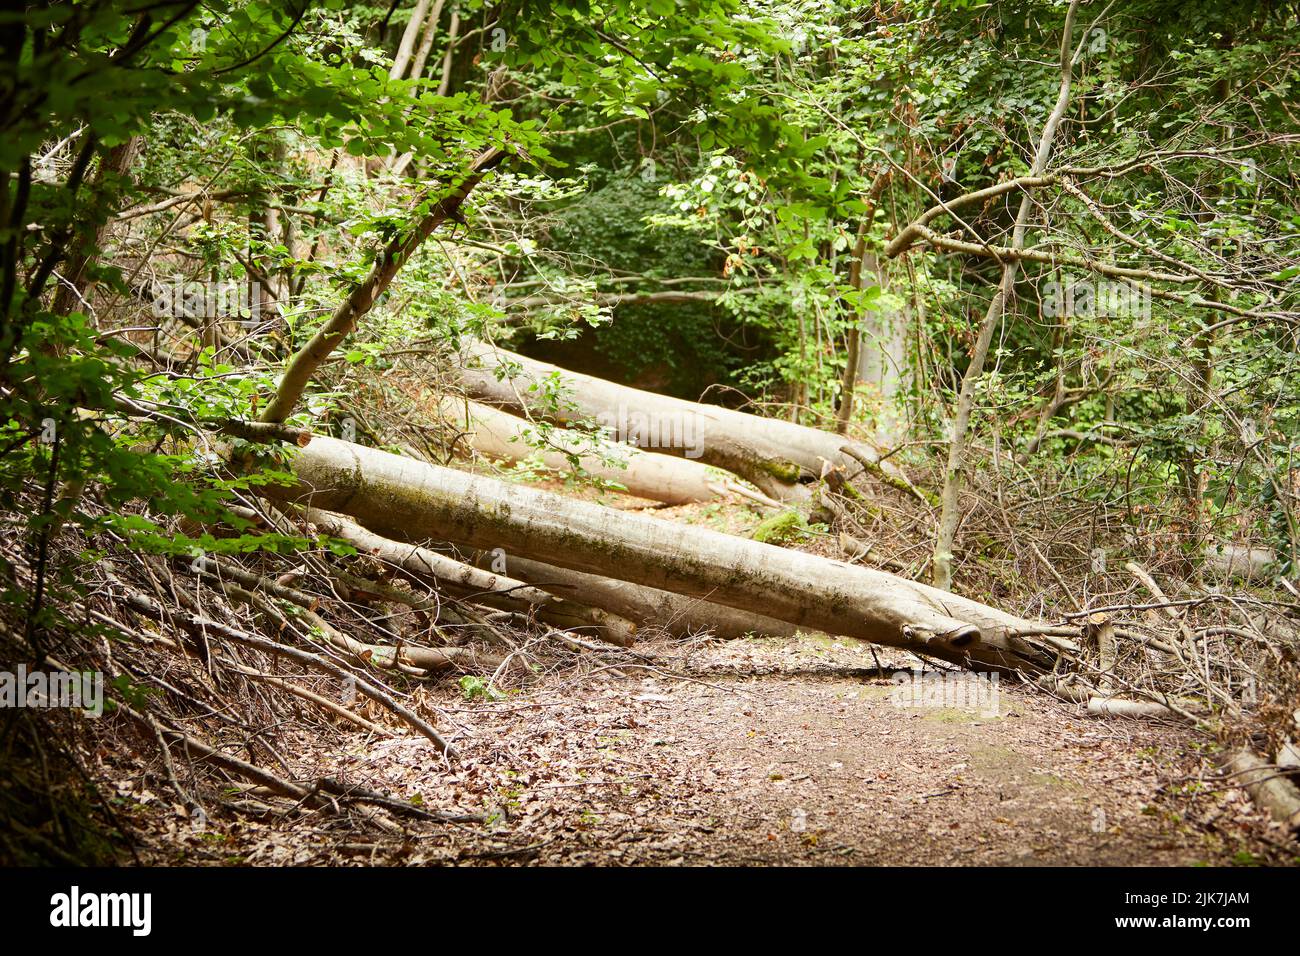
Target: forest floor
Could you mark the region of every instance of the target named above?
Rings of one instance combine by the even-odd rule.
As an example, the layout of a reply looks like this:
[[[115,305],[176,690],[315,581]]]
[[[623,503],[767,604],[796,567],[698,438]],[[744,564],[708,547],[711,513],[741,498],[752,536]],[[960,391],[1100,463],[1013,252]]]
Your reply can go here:
[[[1030,687],[1002,680],[993,695],[971,707],[924,705],[899,696],[893,676],[921,665],[909,654],[811,635],[792,640],[756,638],[727,642],[647,636],[622,660],[579,654],[494,699],[468,694],[451,678],[415,690],[416,707],[452,739],[460,754],[449,764],[422,737],[365,735],[344,723],[323,735],[304,724],[286,730],[277,747],[298,780],[327,776],[413,802],[427,810],[479,816],[486,822],[434,823],[370,809],[367,817],[305,810],[286,818],[220,810],[199,824],[167,792],[154,792],[114,754],[100,752],[101,772],[118,781],[119,804],[148,839],[135,851],[140,862],[220,865],[351,864],[948,865],[1282,865],[1300,862],[1294,843],[1217,770],[1210,741],[1179,725],[1087,715]],[[700,506],[649,512],[743,534],[756,519],[747,509]],[[356,710],[380,722],[384,715],[363,705]]]
[[[337,742],[304,741],[296,762],[303,776],[322,774],[417,801],[427,809],[487,815],[486,825],[385,822],[395,832],[361,831],[341,817],[305,815],[292,822],[212,821],[200,830],[176,813],[168,839],[145,855],[152,862],[204,864],[434,863],[932,865],[1234,865],[1296,863],[1296,852],[1238,789],[1223,786],[1201,741],[1183,728],[1131,720],[1091,718],[1034,690],[1002,683],[994,710],[899,706],[890,676],[877,676],[870,652],[818,637],[792,642],[752,639],[725,644],[661,642],[653,669],[627,668],[551,675],[527,691],[495,701],[467,701],[450,687],[429,694],[428,707],[459,728],[460,758],[448,766],[421,737],[381,739],[345,734]]]

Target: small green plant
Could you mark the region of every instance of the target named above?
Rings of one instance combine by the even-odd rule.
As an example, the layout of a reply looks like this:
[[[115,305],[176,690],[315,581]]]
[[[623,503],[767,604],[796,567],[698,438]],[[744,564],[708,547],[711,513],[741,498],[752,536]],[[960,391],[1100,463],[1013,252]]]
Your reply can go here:
[[[109,685],[127,704],[133,708],[142,710],[148,707],[149,695],[159,695],[163,692],[158,688],[139,683],[133,682],[129,676],[124,674],[111,681]],[[106,709],[111,709],[117,706],[117,701],[105,701]]]
[[[491,686],[490,680],[475,675],[464,675],[458,682],[463,696],[466,701],[472,701],[476,699],[484,699],[493,701],[504,699],[506,695]]]
[[[802,512],[795,510],[788,510],[766,518],[756,527],[752,534],[753,539],[759,542],[780,545],[796,543],[806,537],[826,530],[824,525],[810,524]]]

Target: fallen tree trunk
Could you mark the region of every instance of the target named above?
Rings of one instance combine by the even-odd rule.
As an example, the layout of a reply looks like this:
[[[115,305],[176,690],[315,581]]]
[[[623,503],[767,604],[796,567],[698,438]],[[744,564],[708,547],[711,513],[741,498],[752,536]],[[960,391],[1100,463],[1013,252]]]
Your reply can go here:
[[[1023,634],[1036,632],[1034,624],[979,603],[877,571],[724,534],[572,500],[543,491],[471,475],[333,439],[319,437],[292,459],[297,486],[264,486],[266,495],[345,513],[384,535],[408,539],[443,538],[479,548],[504,547],[523,557],[697,597],[742,610],[760,613],[800,626],[910,650],[971,667],[1036,670],[1052,665],[1053,655],[1023,639]]]
[[[548,437],[548,447],[538,448],[527,439],[538,430],[526,420],[481,402],[447,397],[438,402],[442,416],[464,431],[471,448],[490,457],[508,461],[539,460],[545,468],[564,474],[572,472],[574,458],[585,473],[602,481],[620,484],[628,494],[673,505],[710,501],[736,493],[775,507],[778,503],[744,488],[735,478],[719,473],[699,461],[645,452],[629,445],[561,431]]]
[[[667,454],[692,458],[736,474],[772,497],[784,500],[805,500],[809,494],[805,486],[820,477],[826,462],[854,475],[863,467],[841,450],[847,443],[862,457],[873,462],[880,458],[875,449],[817,429],[715,406],[705,405],[635,389],[557,367],[480,343],[469,347],[462,361],[461,381],[469,396],[482,402],[563,422],[594,419],[606,427],[620,440]],[[574,407],[553,408],[538,401],[536,395],[546,394],[556,376],[567,390],[566,403]]]
[[[433,672],[453,667],[478,672],[491,672],[500,667],[506,659],[502,656],[471,648],[454,647],[434,648],[408,644],[396,648],[364,643],[336,630],[328,639],[334,646],[353,655],[358,661],[382,668],[393,669],[412,668],[418,671]]]
[[[750,634],[789,637],[798,633],[798,627],[785,621],[656,588],[560,567],[525,558],[508,556],[506,569],[517,578],[544,590],[601,608],[630,620],[641,628],[658,628],[675,636],[690,636],[708,632],[719,638],[736,639]],[[480,566],[494,559],[492,552],[479,552],[474,559]]]
[[[1204,549],[1205,567],[1216,575],[1226,579],[1236,578],[1247,582],[1265,580],[1279,571],[1276,553],[1272,549],[1229,544],[1208,543]]]
[[[1131,717],[1136,718],[1148,717],[1176,719],[1177,715],[1169,707],[1154,701],[1141,701],[1093,696],[1087,702],[1087,711],[1090,715],[1097,716]]]
[[[636,624],[617,613],[551,594],[523,582],[485,571],[413,544],[397,542],[374,533],[346,517],[309,507],[305,517],[324,532],[347,541],[363,553],[368,554],[419,579],[436,581],[458,596],[491,607],[535,615],[539,619],[561,629],[581,629],[606,642],[628,647],[634,642]]]
[[[695,635],[707,631],[727,640],[751,634],[790,637],[799,629],[786,622],[657,589],[512,556],[506,560],[509,577],[487,570],[498,557],[492,552],[479,551],[473,556],[478,568],[420,546],[388,539],[341,515],[310,508],[305,510],[306,517],[322,531],[347,541],[360,550],[421,580],[432,580],[458,596],[495,607],[533,613],[541,621],[566,630],[582,630],[610,643],[630,647],[640,627],[657,627],[677,636]]]
[[[1295,835],[1300,835],[1300,788],[1286,779],[1279,768],[1263,760],[1248,750],[1239,749],[1226,760],[1226,768],[1247,790],[1256,803],[1269,812],[1273,819]]]
[[[428,647],[405,643],[395,646],[378,645],[361,642],[331,624],[309,607],[291,599],[298,607],[295,614],[309,624],[337,649],[351,655],[360,663],[420,676],[422,671],[432,672],[455,666],[482,669],[494,669],[503,663],[504,658],[471,648],[453,647]],[[266,595],[251,591],[225,580],[219,580],[218,585],[227,596],[252,605],[287,627],[289,619],[266,599]]]

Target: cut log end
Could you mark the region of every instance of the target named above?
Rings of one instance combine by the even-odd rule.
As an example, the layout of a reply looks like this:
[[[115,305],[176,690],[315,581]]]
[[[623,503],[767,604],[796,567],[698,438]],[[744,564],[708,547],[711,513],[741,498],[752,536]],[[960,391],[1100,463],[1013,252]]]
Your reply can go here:
[[[953,627],[945,627],[941,624],[912,623],[902,626],[902,636],[906,642],[920,642],[924,644],[939,643],[954,648],[967,648],[982,642],[982,631],[976,624],[960,623]]]
[[[949,644],[955,647],[963,647],[977,643],[982,640],[982,633],[978,626],[972,625],[968,625],[942,636]]]

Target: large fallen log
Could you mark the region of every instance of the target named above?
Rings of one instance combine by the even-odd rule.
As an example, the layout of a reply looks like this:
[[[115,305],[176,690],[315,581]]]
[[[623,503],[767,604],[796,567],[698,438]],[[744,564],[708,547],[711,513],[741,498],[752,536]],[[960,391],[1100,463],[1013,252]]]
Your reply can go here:
[[[799,630],[787,622],[642,585],[563,568],[515,556],[508,557],[505,570],[510,576],[489,570],[499,559],[496,552],[480,551],[474,555],[475,567],[416,544],[395,541],[380,535],[343,516],[309,507],[304,516],[322,531],[347,541],[360,550],[419,579],[435,582],[457,596],[490,606],[533,613],[538,619],[559,628],[584,631],[610,643],[630,647],[639,627],[654,627],[677,636],[695,635],[707,631],[725,640],[750,634],[791,637]]]
[[[1269,812],[1272,818],[1294,835],[1300,836],[1300,790],[1283,775],[1279,768],[1266,762],[1248,750],[1240,749],[1230,754],[1225,762],[1225,768],[1235,782],[1245,787],[1256,803]]]
[[[737,480],[698,461],[649,453],[624,443],[608,441],[599,436],[584,437],[560,428],[547,437],[547,445],[539,449],[533,442],[540,431],[523,418],[473,400],[445,397],[438,402],[442,416],[461,430],[471,447],[488,457],[514,462],[538,459],[544,468],[563,474],[572,473],[574,460],[592,478],[619,484],[631,495],[675,505],[709,501],[735,494],[761,499],[761,504],[778,504],[743,488]]]
[[[511,555],[506,558],[506,570],[514,577],[559,596],[598,607],[632,621],[641,628],[656,628],[675,636],[691,636],[707,632],[725,640],[751,635],[790,637],[798,632],[798,626],[760,614],[729,607],[695,597],[688,597],[660,589],[561,567]],[[481,551],[475,557],[475,562],[481,566],[490,564],[497,557],[491,552]]]
[[[1276,553],[1272,549],[1231,544],[1219,544],[1211,542],[1204,547],[1205,569],[1226,580],[1236,578],[1247,582],[1265,580],[1280,571]]]
[[[296,486],[265,486],[264,494],[348,514],[384,535],[410,540],[437,537],[480,548],[504,547],[510,554],[697,597],[809,628],[902,648],[972,667],[1035,670],[1052,665],[1052,655],[1021,637],[1036,625],[990,607],[882,572],[703,529],[569,499],[540,490],[471,475],[333,439],[319,437],[292,457]]]
[[[305,517],[323,531],[348,542],[361,551],[420,580],[435,581],[456,595],[490,607],[535,615],[540,620],[562,629],[581,629],[605,641],[622,646],[633,644],[636,628],[634,623],[611,609],[552,594],[517,580],[476,568],[417,545],[397,542],[377,534],[343,516],[308,507]]]
[[[767,495],[785,500],[802,500],[809,495],[805,486],[818,478],[827,462],[855,475],[863,466],[840,449],[849,444],[861,458],[874,462],[880,457],[874,448],[818,429],[715,406],[704,405],[619,385],[478,343],[470,346],[462,357],[460,379],[468,395],[482,402],[563,422],[594,420],[606,427],[615,439],[666,454],[689,457],[731,472],[752,483]],[[540,399],[559,382],[566,390],[562,407],[556,408]]]

